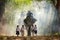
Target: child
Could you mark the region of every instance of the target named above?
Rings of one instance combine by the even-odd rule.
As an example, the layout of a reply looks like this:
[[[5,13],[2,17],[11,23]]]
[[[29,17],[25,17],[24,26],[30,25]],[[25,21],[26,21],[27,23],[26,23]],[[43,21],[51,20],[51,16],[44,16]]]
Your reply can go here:
[[[21,30],[21,35],[24,36],[24,25],[22,25]]]
[[[36,35],[37,37],[37,28],[35,24],[34,31],[34,32]]]
[[[32,34],[33,37],[34,35],[34,28],[33,24],[31,28]]]
[[[16,32],[17,37],[20,33],[19,34],[20,30],[19,25],[17,25]]]

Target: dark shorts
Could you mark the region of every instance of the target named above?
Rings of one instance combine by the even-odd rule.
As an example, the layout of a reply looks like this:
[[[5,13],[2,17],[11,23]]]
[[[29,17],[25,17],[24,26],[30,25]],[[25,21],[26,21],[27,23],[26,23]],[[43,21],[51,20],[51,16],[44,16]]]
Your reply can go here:
[[[16,35],[19,35],[19,31],[16,31]]]
[[[34,34],[37,34],[37,30],[33,31],[36,33]]]

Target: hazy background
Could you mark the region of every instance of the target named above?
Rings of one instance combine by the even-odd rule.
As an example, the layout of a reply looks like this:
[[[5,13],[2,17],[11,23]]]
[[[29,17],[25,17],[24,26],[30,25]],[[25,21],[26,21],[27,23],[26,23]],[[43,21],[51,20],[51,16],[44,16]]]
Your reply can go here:
[[[4,1],[1,0],[0,3],[0,35],[6,35],[11,36],[15,35],[16,28],[16,24],[17,26],[19,23],[21,29],[21,25],[22,25],[25,23],[23,21],[26,17],[26,15],[29,10],[33,13],[33,17],[37,20],[35,24],[37,25],[38,33],[38,35],[49,35],[53,34],[60,33],[60,23],[59,19],[60,21],[59,16],[59,12],[56,10],[59,10],[59,2],[56,0],[2,0]],[[58,2],[58,3],[57,4],[57,2]]]

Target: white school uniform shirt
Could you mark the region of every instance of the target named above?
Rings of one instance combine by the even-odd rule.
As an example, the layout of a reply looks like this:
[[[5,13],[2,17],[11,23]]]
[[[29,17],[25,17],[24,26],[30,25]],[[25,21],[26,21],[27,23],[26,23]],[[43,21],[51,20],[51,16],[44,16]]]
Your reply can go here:
[[[16,27],[16,31],[20,31],[20,30],[19,26],[17,29]]]
[[[24,31],[24,28],[21,28],[22,31]]]

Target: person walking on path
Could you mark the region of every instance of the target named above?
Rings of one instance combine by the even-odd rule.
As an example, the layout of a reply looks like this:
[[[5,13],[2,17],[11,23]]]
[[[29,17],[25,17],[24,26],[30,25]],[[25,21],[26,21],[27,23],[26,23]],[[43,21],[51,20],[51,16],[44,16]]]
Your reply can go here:
[[[16,30],[16,34],[18,37],[20,33],[20,29],[18,24]]]
[[[21,35],[24,36],[24,25],[22,25],[21,30]]]
[[[34,28],[34,32],[37,37],[37,26],[35,24]]]

